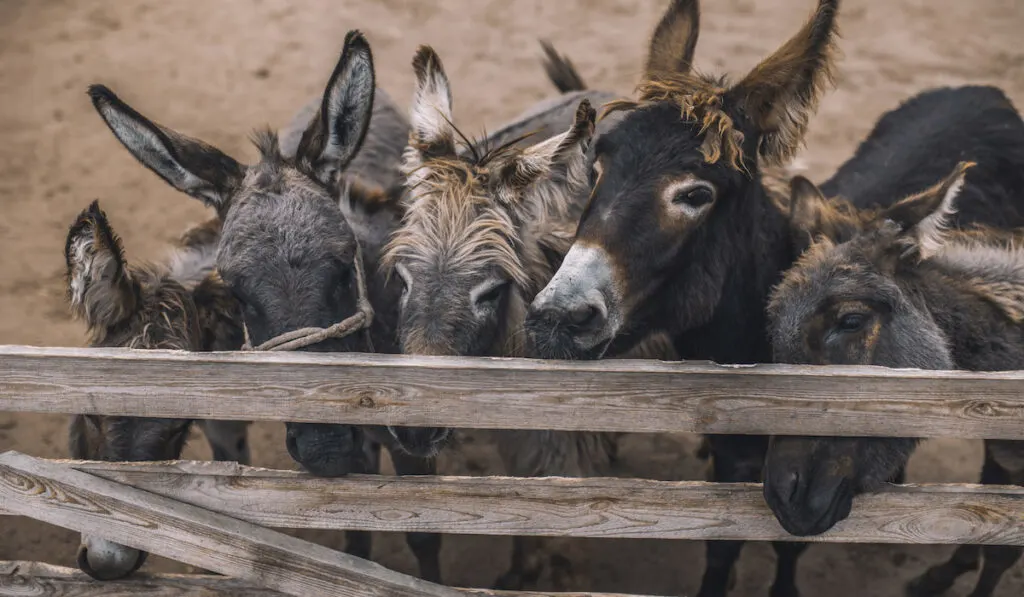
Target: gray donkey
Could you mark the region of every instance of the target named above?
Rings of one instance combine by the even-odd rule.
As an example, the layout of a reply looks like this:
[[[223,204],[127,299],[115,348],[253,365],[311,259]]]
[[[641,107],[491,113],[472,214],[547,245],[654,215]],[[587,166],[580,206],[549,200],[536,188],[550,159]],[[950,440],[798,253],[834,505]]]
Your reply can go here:
[[[996,371],[1024,369],[1024,256],[1021,232],[982,228],[952,229],[955,203],[962,190],[967,163],[936,186],[883,209],[860,210],[839,200],[828,201],[805,179],[795,186],[793,201],[809,204],[798,211],[817,210],[823,218],[793,220],[799,232],[816,239],[775,290],[769,308],[774,351],[780,362],[819,364],[859,364],[906,368]],[[779,438],[773,438],[765,480],[765,496],[774,509],[779,507],[778,489],[793,503],[807,504],[792,516],[823,520],[822,531],[849,515],[856,494],[875,490],[906,462],[918,442],[912,438]],[[909,585],[908,594],[915,597],[940,596],[964,573],[977,568],[982,552],[985,563],[971,597],[990,597],[1004,574],[1024,553],[1021,547],[967,545],[959,547],[949,561],[934,567]],[[982,484],[1024,484],[1024,441],[986,441]]]
[[[405,213],[386,250],[383,265],[398,274],[403,286],[399,331],[403,352],[428,355],[525,356],[522,329],[527,305],[553,274],[572,241],[590,183],[586,153],[595,130],[595,112],[588,99],[572,93],[576,107],[573,119],[562,124],[562,132],[529,146],[520,131],[537,128],[537,116],[560,110],[566,97],[557,98],[527,113],[525,122],[513,123],[480,145],[468,142],[452,123],[452,96],[441,60],[430,47],[421,47],[412,63],[418,81],[410,113],[413,130],[404,158],[408,195],[395,207]],[[614,434],[546,431],[499,431],[498,448],[508,473],[517,476],[591,476],[607,471],[616,451]],[[519,589],[536,584],[546,565],[541,550],[548,539],[515,537],[511,568],[496,582],[499,588]],[[558,554],[551,556],[554,583],[559,590],[569,584],[569,562]],[[440,441],[428,441],[411,447],[422,452],[440,449]],[[656,346],[653,356],[672,356],[667,346]]]
[[[375,95],[375,77],[370,47],[360,32],[352,31],[346,37],[344,48],[314,116],[308,120],[292,155],[282,152],[277,135],[269,131],[258,132],[254,138],[261,157],[256,164],[245,166],[213,147],[170,130],[142,116],[103,85],[90,87],[93,104],[115,135],[140,162],[176,188],[216,209],[224,223],[216,256],[216,268],[241,308],[241,318],[254,346],[301,328],[326,328],[355,314],[360,300],[356,278],[357,237],[342,209],[351,196],[366,196],[369,203],[382,186],[394,181],[395,164],[388,164],[389,146],[404,144],[408,128],[403,118],[392,118],[398,111],[378,107],[372,127],[370,122]],[[348,425],[287,423],[287,452],[306,469],[319,476],[336,476],[356,472],[368,435],[387,446],[398,474],[433,474],[435,462],[416,457],[399,448],[394,432]],[[369,279],[369,299],[377,307],[370,333],[330,338],[302,349],[313,351],[397,351],[394,332],[398,287],[376,276]],[[440,582],[439,535],[412,533],[406,537],[419,562],[422,577]],[[342,172],[350,165],[359,176],[345,177]],[[378,209],[373,217],[387,222],[387,213]],[[373,251],[367,251],[368,265],[374,261]]]
[[[217,218],[190,229],[183,235],[166,263],[128,265],[120,242],[97,203],[93,202],[77,219],[68,232],[65,248],[67,291],[73,314],[88,326],[90,346],[199,351],[234,350],[242,345],[241,322],[236,302],[211,270],[221,225]],[[145,461],[178,459],[193,421],[185,419],[147,418],[80,415],[73,417],[70,426],[70,451],[72,458],[108,461]],[[83,536],[77,559],[81,569],[99,580],[122,578],[144,564],[145,553],[97,538]],[[217,461],[251,462],[246,434],[248,423],[232,421],[200,421]]]

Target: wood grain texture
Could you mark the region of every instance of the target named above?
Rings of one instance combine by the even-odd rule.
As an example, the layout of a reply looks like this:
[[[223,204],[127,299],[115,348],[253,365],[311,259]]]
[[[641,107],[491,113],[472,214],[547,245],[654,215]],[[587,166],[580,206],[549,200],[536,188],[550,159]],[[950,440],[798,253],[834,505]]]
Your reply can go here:
[[[198,595],[224,597],[280,597],[285,594],[271,590],[254,587],[230,578],[210,575],[152,575],[139,573],[124,581],[97,582],[79,570],[35,562],[0,561],[0,596],[23,597],[182,597]]]
[[[287,528],[347,529],[400,532],[423,531],[468,534],[683,539],[792,540],[765,505],[759,484],[722,484],[607,478],[410,477],[354,476],[344,479],[319,479],[301,473],[244,467],[228,463],[186,462],[162,463],[92,463],[57,461],[54,466],[71,466],[95,476],[263,526]],[[851,516],[823,535],[802,540],[825,542],[953,544],[966,543],[1024,545],[1024,488],[971,485],[926,485],[895,487],[856,499]]]
[[[734,367],[695,362],[673,363],[617,360],[585,362],[351,354],[275,353],[207,353],[1,346],[0,351],[0,410],[54,413],[437,426],[472,428],[537,428],[602,431],[985,438],[1024,440],[1024,372],[977,373],[895,370],[873,367],[823,367],[766,365]]]
[[[138,574],[124,581],[97,582],[78,570],[34,562],[22,562],[0,561],[0,597],[180,597],[200,595],[204,597],[276,597],[284,594],[272,590],[255,588],[229,578],[207,575],[160,575]],[[600,593],[564,593],[510,592],[479,589],[455,589],[465,597],[644,597],[637,595],[623,595]]]
[[[389,570],[377,564],[275,531],[116,483],[55,463],[12,452],[0,454],[0,506],[8,511],[76,531],[93,535],[292,595],[316,597],[459,597],[457,591]]]

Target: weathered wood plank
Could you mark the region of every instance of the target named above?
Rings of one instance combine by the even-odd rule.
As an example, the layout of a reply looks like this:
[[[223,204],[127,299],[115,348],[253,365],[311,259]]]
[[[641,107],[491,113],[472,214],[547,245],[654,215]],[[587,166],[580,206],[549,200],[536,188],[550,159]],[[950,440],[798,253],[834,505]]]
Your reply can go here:
[[[8,451],[0,456],[0,508],[76,531],[90,534],[292,595],[334,597],[460,597],[457,591],[389,570],[374,563],[278,532],[119,484],[55,463]]]
[[[618,360],[579,362],[351,354],[278,353],[205,353],[1,346],[0,351],[0,411],[97,414],[408,425],[436,425],[472,428],[543,428],[594,431],[938,437],[1024,439],[1024,372],[977,373],[894,370],[872,367],[822,367],[769,365],[730,367],[698,362],[674,363]]]
[[[235,464],[195,462],[110,464],[58,461],[96,476],[264,526],[287,528],[347,529],[400,532],[424,531],[466,534],[685,539],[793,540],[778,524],[762,498],[761,485],[676,482],[607,478],[574,479],[552,478],[354,476],[344,479],[319,479],[300,473],[243,467]],[[967,543],[1024,545],[1024,488],[969,485],[895,486],[881,493],[857,498],[851,516],[829,532],[809,540],[823,542],[958,544]]]
[[[231,578],[209,575],[184,575],[170,574],[154,575],[139,573],[124,581],[97,582],[78,570],[36,562],[0,561],[0,596],[37,597],[179,597],[194,596],[198,594],[221,597],[282,597],[283,593],[246,584]]]
[[[93,580],[79,570],[35,562],[0,561],[0,596],[25,597],[178,597],[201,595],[208,597],[276,597],[284,594],[271,590],[256,588],[226,577],[207,575],[185,575],[165,574],[155,575],[140,573],[127,580],[100,583]],[[637,595],[623,595],[599,593],[552,593],[495,591],[479,589],[455,589],[465,596],[476,597],[644,597]]]

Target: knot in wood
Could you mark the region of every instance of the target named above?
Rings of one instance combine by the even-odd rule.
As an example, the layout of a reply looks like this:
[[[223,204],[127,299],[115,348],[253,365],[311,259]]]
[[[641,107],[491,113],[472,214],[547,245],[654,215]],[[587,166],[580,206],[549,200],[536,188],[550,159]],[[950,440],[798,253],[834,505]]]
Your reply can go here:
[[[363,395],[365,396],[360,397],[358,403],[360,407],[368,408],[372,408],[376,406],[374,399],[367,395]]]

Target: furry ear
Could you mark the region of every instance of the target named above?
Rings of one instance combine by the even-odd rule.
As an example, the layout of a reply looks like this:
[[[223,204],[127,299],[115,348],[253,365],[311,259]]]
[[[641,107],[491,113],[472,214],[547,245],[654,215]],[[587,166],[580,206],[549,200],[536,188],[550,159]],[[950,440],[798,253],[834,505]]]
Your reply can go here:
[[[699,32],[700,13],[698,0],[672,0],[666,12],[656,27],[651,39],[645,74],[645,80],[651,80],[689,73],[691,69]]]
[[[499,190],[507,192],[511,195],[503,198],[514,202],[524,188],[537,181],[557,168],[564,168],[569,178],[585,177],[584,172],[587,152],[595,129],[596,112],[588,99],[584,98],[578,106],[574,116],[574,121],[568,131],[527,148],[501,168],[498,177]]]
[[[245,167],[216,148],[163,127],[149,120],[122,101],[108,88],[102,85],[91,85],[88,90],[93,105],[113,133],[138,161],[161,177],[172,186],[218,210],[221,215],[226,213],[230,200],[240,185],[245,174]]]
[[[818,187],[811,181],[803,176],[799,175],[792,178],[790,185],[789,223],[792,229],[813,237],[821,232],[822,216],[827,208],[827,199]]]
[[[96,200],[78,216],[68,233],[65,249],[67,291],[73,314],[85,321],[90,328],[109,327],[117,324],[129,317],[136,307],[136,289],[124,258],[121,242],[109,225]]]
[[[375,92],[375,74],[372,55],[368,42],[359,31],[353,30],[347,34],[340,58],[329,80],[318,111],[303,134],[296,151],[299,164],[316,179],[326,185],[333,185],[341,171],[345,168],[361,147],[369,127]]]
[[[412,63],[416,78],[416,87],[411,107],[410,121],[412,128],[410,143],[426,156],[455,155],[455,129],[453,125],[452,96],[449,82],[440,58],[430,46],[420,46]]]
[[[800,31],[773,54],[764,60],[727,93],[727,99],[738,103],[760,133],[759,156],[769,165],[780,165],[795,154],[803,141],[810,117],[816,110],[821,93],[834,78],[836,22],[839,0],[819,0],[818,8],[812,17]]]
[[[902,231],[901,238],[909,250],[915,251],[922,260],[934,255],[942,249],[950,223],[950,219],[955,212],[955,202],[963,187],[967,171],[976,164],[968,162],[961,162],[955,167],[954,171],[938,184],[920,193],[902,200],[883,211],[879,217],[896,223]]]

